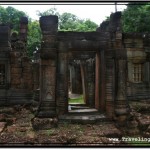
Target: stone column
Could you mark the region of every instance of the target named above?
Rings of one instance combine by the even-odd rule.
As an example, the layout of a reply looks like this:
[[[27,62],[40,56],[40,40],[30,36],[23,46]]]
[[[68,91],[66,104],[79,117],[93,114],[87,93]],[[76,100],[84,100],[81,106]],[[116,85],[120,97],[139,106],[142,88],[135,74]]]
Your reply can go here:
[[[28,23],[28,18],[26,17],[21,17],[20,20],[20,26],[19,39],[22,41],[26,42],[27,41],[27,37]]]
[[[112,99],[111,104],[112,103],[114,107],[112,107],[113,109],[112,113],[114,113],[111,117],[116,116],[116,118],[118,122],[119,125],[125,125],[129,110],[128,106],[127,95],[127,89],[126,85],[127,77],[127,53],[122,41],[123,39],[122,33],[121,18],[121,12],[115,12],[117,13],[113,13],[110,15],[109,32],[110,34],[109,47],[111,51],[111,54],[109,60],[112,64],[112,68],[111,70],[112,74],[111,79],[112,77],[112,80],[110,84],[112,85],[111,90]]]
[[[83,97],[85,105],[87,102],[87,90],[86,86],[87,88],[86,79],[85,72],[86,62],[83,60],[82,59],[80,65],[81,71],[82,85],[83,93]]]
[[[72,72],[71,86],[72,88],[71,89],[72,93],[78,94],[82,94],[82,84],[81,75],[80,64],[75,63],[72,67],[73,67],[72,71],[71,74]]]
[[[115,106],[115,113],[117,117],[118,122],[121,126],[126,124],[127,118],[127,114],[129,113],[129,109],[127,99],[127,89],[126,85],[127,81],[126,83],[127,77],[127,60],[123,59],[119,59],[117,60],[116,61],[116,71],[118,72],[116,77],[117,83],[116,81],[117,85],[117,92],[115,104],[116,108]]]
[[[87,105],[89,105],[91,107],[95,107],[95,58],[89,58],[91,59],[87,60],[87,68],[86,72],[87,86]]]
[[[59,115],[68,112],[68,76],[69,72],[68,67],[68,55],[67,50],[68,50],[65,43],[64,42],[60,42],[59,45],[58,62],[58,67],[57,72],[58,70],[57,77],[57,93],[56,97],[57,101],[57,112]]]
[[[40,117],[52,117],[56,116],[56,96],[55,98],[56,92],[55,93],[56,85],[56,74],[57,58],[57,54],[56,41],[58,25],[58,17],[56,16],[51,15],[49,16],[42,16],[40,19],[40,26],[42,31],[43,37],[41,47],[41,53],[40,58],[41,56],[40,67],[40,103],[37,116]]]
[[[101,62],[100,58],[100,54],[98,51],[96,54],[96,61],[95,76],[96,81],[95,84],[95,108],[98,109],[101,107],[99,106],[103,107],[100,105],[100,94],[101,90],[100,92],[101,82],[100,78],[101,80],[100,73],[101,73],[100,70]]]

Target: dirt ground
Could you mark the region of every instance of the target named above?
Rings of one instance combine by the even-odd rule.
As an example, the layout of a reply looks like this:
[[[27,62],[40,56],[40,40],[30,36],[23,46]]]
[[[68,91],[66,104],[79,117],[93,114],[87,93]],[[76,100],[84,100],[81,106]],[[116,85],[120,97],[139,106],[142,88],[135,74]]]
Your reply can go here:
[[[127,142],[121,141],[120,140],[122,136],[125,136],[124,133],[117,128],[116,127],[115,123],[111,122],[103,122],[96,124],[84,124],[86,125],[78,124],[72,124],[65,122],[59,122],[57,127],[50,128],[47,130],[37,130],[33,129],[31,121],[34,116],[33,111],[30,107],[16,106],[12,107],[0,109],[0,146],[132,146],[132,144],[127,144]],[[113,140],[110,138],[115,138],[119,139],[117,141],[113,139]]]

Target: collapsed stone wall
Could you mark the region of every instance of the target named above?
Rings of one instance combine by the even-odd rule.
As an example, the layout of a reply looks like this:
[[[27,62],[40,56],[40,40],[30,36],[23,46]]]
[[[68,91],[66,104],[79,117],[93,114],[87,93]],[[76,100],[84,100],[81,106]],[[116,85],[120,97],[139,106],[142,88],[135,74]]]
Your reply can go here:
[[[26,48],[27,36],[27,27],[28,21],[26,17],[22,17],[20,20],[20,28],[19,35],[14,32],[10,37],[11,32],[9,26],[0,26],[1,34],[2,41],[4,41],[2,46],[0,46],[1,50],[1,56],[0,61],[5,60],[1,63],[5,65],[5,79],[6,85],[0,88],[2,94],[0,96],[0,102],[5,105],[18,104],[22,104],[29,103],[31,102],[33,93],[32,94],[33,86],[32,65],[31,61],[27,56]],[[4,101],[1,100],[4,98]]]

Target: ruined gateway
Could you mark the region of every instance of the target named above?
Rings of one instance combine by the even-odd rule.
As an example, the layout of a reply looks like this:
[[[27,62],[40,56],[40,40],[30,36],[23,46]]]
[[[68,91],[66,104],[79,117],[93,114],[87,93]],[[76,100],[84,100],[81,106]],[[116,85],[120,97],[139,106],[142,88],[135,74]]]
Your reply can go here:
[[[20,20],[20,32],[18,37],[14,32],[10,37],[10,27],[5,25],[0,25],[0,106],[6,106],[20,104],[31,104],[33,100],[38,101],[38,109],[36,113],[36,117],[43,118],[52,118],[61,116],[69,113],[68,108],[68,89],[75,93],[83,93],[85,105],[96,110],[101,113],[105,113],[108,118],[112,118],[117,117],[118,122],[124,119],[130,112],[129,101],[140,100],[150,100],[150,67],[149,63],[150,59],[150,35],[141,33],[122,33],[121,26],[121,12],[117,12],[110,15],[110,21],[105,21],[99,26],[95,32],[62,32],[58,31],[58,16],[44,16],[40,18],[40,25],[43,37],[40,50],[35,55],[34,61],[32,61],[28,58],[26,53],[27,29],[28,21],[26,17],[22,17]],[[70,81],[71,86],[68,85]]]

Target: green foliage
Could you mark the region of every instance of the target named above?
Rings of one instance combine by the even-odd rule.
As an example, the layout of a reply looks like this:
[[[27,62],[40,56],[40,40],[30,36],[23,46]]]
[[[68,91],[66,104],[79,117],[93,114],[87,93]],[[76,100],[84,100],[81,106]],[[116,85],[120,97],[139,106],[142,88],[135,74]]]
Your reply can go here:
[[[37,11],[37,13],[39,16],[52,15],[57,15],[59,19],[59,30],[62,31],[95,31],[98,26],[97,24],[88,19],[86,20],[79,19],[76,15],[69,13],[66,12],[62,14],[59,13],[56,8],[52,8],[48,10],[43,12]],[[28,17],[29,19],[28,30],[28,34],[27,47],[28,55],[29,55],[31,59],[36,48],[40,48],[41,38],[41,32],[40,28],[39,23],[38,21],[30,20],[32,19]],[[24,16],[28,16],[22,11],[20,11],[14,8],[9,6],[6,8],[0,6],[0,23],[8,24],[12,24],[13,28],[13,31],[18,32],[19,32],[19,25],[20,17]]]
[[[150,12],[149,14],[150,8],[150,2],[142,2],[144,3],[138,2],[130,2],[127,6],[127,10],[126,8],[123,12],[122,19],[123,31],[126,32],[149,32],[150,30]]]
[[[39,16],[50,15],[57,15],[59,19],[59,27],[58,27],[60,31],[87,31],[85,32],[90,31],[95,31],[98,26],[97,24],[93,22],[89,19],[85,20],[81,19],[79,19],[76,15],[69,13],[66,12],[61,14],[59,12],[58,13],[56,8],[55,8],[51,8],[53,9],[50,9],[44,12],[39,12],[38,10],[38,14]]]
[[[27,48],[29,56],[32,57],[32,54],[36,47],[39,47],[40,39],[41,41],[40,36],[41,38],[40,32],[39,23],[35,21],[33,21],[32,23],[31,18],[30,18],[22,11],[20,11],[14,8],[9,6],[6,8],[5,8],[1,6],[0,7],[0,22],[4,24],[8,24],[12,25],[13,29],[12,28],[12,32],[16,32],[17,34],[19,32],[20,18],[23,16],[27,16],[29,21],[28,28],[28,35]]]
[[[45,130],[45,133],[49,136],[53,135],[55,131],[55,129],[48,129],[50,130]]]
[[[69,99],[69,103],[75,103],[84,104],[83,96],[78,97],[80,98],[73,99]]]
[[[35,48],[40,48],[41,38],[41,33],[40,26],[38,21],[31,21],[30,23],[29,21],[28,28],[28,35],[27,46],[28,54],[31,58],[33,54],[33,52],[37,49]]]
[[[40,28],[39,23],[38,21],[32,21],[31,18],[30,18],[22,11],[20,11],[14,8],[9,6],[6,8],[5,8],[1,6],[0,7],[0,22],[4,24],[11,24],[13,27],[12,32],[16,32],[17,33],[19,32],[20,18],[23,16],[27,16],[29,21],[28,26],[28,31],[27,50],[28,54],[32,59],[33,52],[36,48],[40,48],[41,38],[41,32]]]
[[[144,147],[144,146],[150,146],[150,144],[149,141],[129,141],[127,142],[129,145],[131,145],[131,146],[143,146]],[[130,137],[127,137],[128,139],[132,139],[133,137],[130,138]],[[147,140],[149,139],[147,138]],[[136,139],[136,136],[135,139]],[[146,138],[145,138],[146,139]]]
[[[59,12],[58,13],[56,8],[52,8],[43,12],[37,11],[37,15],[40,16],[54,15],[60,16],[58,15],[60,15]]]
[[[63,13],[63,14],[59,16],[59,29],[63,31],[63,30],[66,31],[74,31],[76,27],[77,26],[79,21],[77,17],[74,15],[70,13]]]
[[[13,30],[15,31],[19,31],[19,25],[20,17],[24,16],[28,16],[22,11],[20,11],[14,8],[9,6],[6,8],[5,8],[1,6],[0,7],[0,22],[6,24],[11,24],[13,26]]]

